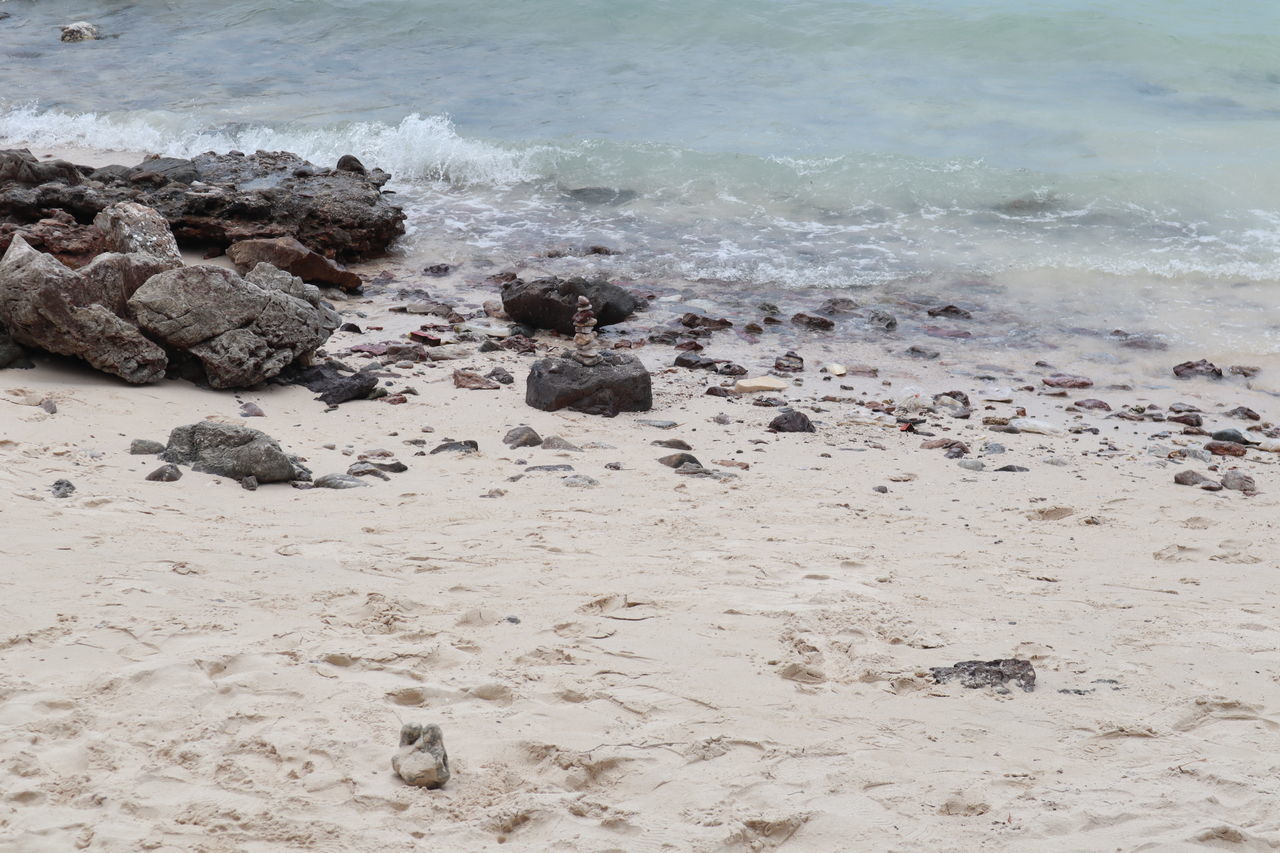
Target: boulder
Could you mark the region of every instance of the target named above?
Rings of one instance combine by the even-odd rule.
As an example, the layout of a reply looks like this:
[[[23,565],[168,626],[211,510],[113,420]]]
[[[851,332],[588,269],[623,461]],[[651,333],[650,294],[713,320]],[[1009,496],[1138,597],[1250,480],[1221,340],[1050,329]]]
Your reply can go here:
[[[358,275],[308,248],[291,235],[278,238],[245,240],[234,243],[226,251],[227,255],[242,274],[259,263],[264,262],[294,275],[307,282],[337,286],[346,290],[356,290],[364,284]]]
[[[649,411],[652,407],[652,385],[650,375],[639,359],[633,356],[610,351],[600,353],[600,362],[592,366],[583,365],[573,358],[546,358],[533,362],[527,379],[526,403],[537,410],[552,411],[566,408],[576,411],[610,417],[624,411]]]
[[[249,387],[274,377],[290,364],[309,357],[340,324],[336,313],[320,304],[319,291],[295,277],[262,263],[244,278],[222,267],[203,265],[171,270],[152,277],[134,293],[128,304],[140,328],[169,348],[187,351],[201,362],[210,386],[217,388]]]
[[[292,458],[287,456],[276,441],[260,431],[242,426],[204,421],[175,428],[170,434],[167,447],[160,457],[165,462],[190,465],[195,471],[241,480],[246,477],[253,477],[260,483],[267,483],[310,479],[310,473]]]
[[[572,318],[577,311],[577,299],[583,295],[590,301],[599,327],[622,322],[642,307],[643,301],[623,288],[603,280],[590,281],[582,278],[565,279],[551,277],[526,282],[518,279],[503,283],[501,293],[504,311],[513,321],[536,328],[554,330],[565,335],[575,334]]]
[[[137,384],[162,379],[169,360],[161,347],[145,337],[129,319],[128,301],[148,278],[171,268],[173,262],[148,254],[101,254],[81,270],[72,270],[53,257],[35,250],[20,236],[15,236],[0,263],[0,324],[6,327],[15,343],[83,359],[96,368]]]
[[[95,216],[93,224],[102,234],[108,250],[124,254],[133,253],[147,254],[167,263],[171,269],[181,266],[183,261],[175,239],[164,218],[151,208],[134,202],[119,202],[104,209]]]
[[[30,224],[0,223],[0,253],[6,251],[15,235],[21,234],[29,246],[53,256],[67,266],[74,269],[87,265],[93,258],[107,250],[103,234],[96,226],[79,224],[68,212],[53,209],[48,216]]]

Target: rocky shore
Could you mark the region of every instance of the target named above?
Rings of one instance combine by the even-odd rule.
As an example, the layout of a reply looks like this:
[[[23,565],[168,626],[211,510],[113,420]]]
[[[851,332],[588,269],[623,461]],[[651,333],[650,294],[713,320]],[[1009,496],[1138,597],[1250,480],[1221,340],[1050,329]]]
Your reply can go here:
[[[855,836],[877,849],[1167,849],[1280,843],[1269,818],[1279,654],[1268,640],[1279,423],[1266,362],[1115,341],[1127,358],[1093,361],[1016,349],[966,356],[964,333],[985,323],[984,305],[956,296],[896,306],[796,295],[794,305],[706,306],[630,282],[556,276],[531,261],[508,270],[385,254],[404,226],[382,174],[349,160],[324,168],[281,154],[228,155],[92,169],[13,152],[0,155],[0,325],[0,450],[6,573],[0,614],[1,842],[19,850],[268,849],[414,850],[429,842],[459,849],[842,849]]]

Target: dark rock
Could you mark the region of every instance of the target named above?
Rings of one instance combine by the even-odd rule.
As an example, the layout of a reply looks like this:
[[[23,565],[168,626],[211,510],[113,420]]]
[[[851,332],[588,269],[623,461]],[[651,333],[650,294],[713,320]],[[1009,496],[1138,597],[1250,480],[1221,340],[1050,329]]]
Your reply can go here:
[[[41,161],[24,148],[13,150],[0,150],[0,185],[12,185],[30,187],[52,182],[75,186],[83,183],[83,176],[76,166],[64,160],[58,159]]]
[[[971,319],[972,316],[970,312],[954,305],[946,305],[938,307],[930,308],[927,313],[931,317],[945,317],[959,319]]]
[[[527,472],[537,472],[558,473],[571,472],[575,470],[572,465],[560,463],[562,464],[537,465],[529,466],[523,470]]]
[[[361,161],[352,154],[341,155],[337,162],[335,168],[340,171],[352,172],[361,175],[367,175],[368,171]]]
[[[144,478],[148,481],[163,482],[173,482],[179,480],[182,476],[182,471],[178,466],[168,462],[150,473]]]
[[[1184,379],[1199,376],[1220,380],[1223,376],[1223,371],[1203,358],[1195,362],[1189,361],[1178,364],[1173,369],[1173,373],[1177,378]]]
[[[1192,427],[1200,427],[1204,424],[1201,415],[1197,413],[1186,413],[1184,414],[1174,414],[1167,416],[1166,420]]]
[[[994,469],[998,472],[1027,472],[1029,469],[1025,467],[1011,464],[1007,465]]]
[[[1216,431],[1211,434],[1211,438],[1217,442],[1229,442],[1249,446],[1255,445],[1259,442],[1252,441],[1237,430],[1233,429],[1225,429]]]
[[[61,210],[53,210],[47,217],[30,224],[0,223],[0,253],[6,250],[16,234],[20,234],[31,247],[54,257],[70,268],[75,269],[86,265],[96,256],[106,251],[104,234],[95,226],[78,223],[73,216]]]
[[[888,487],[883,485],[879,485],[872,487],[872,491],[882,494],[887,494],[889,491]]]
[[[346,290],[358,290],[364,283],[359,276],[307,247],[292,236],[246,240],[231,244],[226,250],[226,254],[242,275],[260,263],[266,263],[300,278],[305,282],[336,286]]]
[[[906,350],[905,354],[910,357],[925,359],[937,359],[940,355],[939,351],[930,349],[916,345],[913,345]]]
[[[58,479],[52,484],[51,491],[55,498],[63,498],[68,497],[75,492],[76,488],[71,482],[65,479]]]
[[[802,412],[792,410],[781,413],[771,421],[768,428],[775,432],[816,432],[816,429],[808,417]]]
[[[150,277],[127,302],[141,329],[171,349],[186,351],[199,360],[212,388],[250,387],[276,376],[288,366],[311,355],[340,324],[336,313],[320,304],[319,290],[267,264],[260,264],[244,278],[222,267],[198,266],[179,268]]]
[[[678,450],[689,451],[693,449],[688,443],[680,439],[672,438],[652,441],[651,445]]]
[[[132,455],[153,455],[163,453],[166,447],[164,444],[153,440],[141,439],[135,439],[130,443],[129,453]]]
[[[689,464],[699,467],[703,467],[699,460],[691,454],[686,452],[672,454],[659,458],[657,461],[661,464],[674,469],[677,469],[684,465]]]
[[[738,396],[738,392],[731,388],[727,388],[722,386],[710,386],[704,391],[705,395],[717,397],[733,397]]]
[[[746,375],[747,371],[745,367],[741,365],[731,362],[725,361],[717,363],[715,367],[715,372],[720,375],[725,376],[741,376]]]
[[[326,474],[314,480],[313,485],[316,488],[339,489],[346,489],[369,486],[368,484],[359,478],[353,476],[341,474]]]
[[[251,475],[241,478],[240,483],[242,488],[248,491],[256,491],[259,486],[259,482],[256,477]]]
[[[1177,472],[1174,477],[1174,483],[1179,485],[1190,486],[1203,486],[1207,484],[1218,485],[1215,481],[1194,470],[1187,469]]]
[[[1168,410],[1173,413],[1196,412],[1202,412],[1196,405],[1180,402],[1175,402],[1169,406]]]
[[[189,465],[196,471],[239,480],[251,476],[261,483],[268,483],[310,479],[310,473],[284,452],[276,441],[262,432],[242,426],[204,421],[175,428],[170,434],[168,446],[161,455],[162,461]]]
[[[575,452],[582,452],[582,448],[577,446],[557,435],[553,435],[545,438],[541,445],[542,449],[547,450],[557,450]]]
[[[463,441],[451,441],[443,443],[429,452],[433,455],[444,452],[448,452],[471,453],[478,452],[478,443],[473,440],[465,440]]]
[[[709,370],[714,369],[717,365],[717,361],[710,358],[698,355],[696,352],[686,351],[677,355],[673,363],[674,366],[690,369],[704,369]]]
[[[512,320],[538,328],[555,330],[567,336],[574,333],[572,318],[577,309],[577,300],[581,295],[590,301],[598,323],[601,327],[622,322],[643,306],[642,300],[623,288],[603,280],[588,281],[582,278],[563,279],[552,277],[527,282],[517,279],[503,285],[501,295],[504,309]]]
[[[1222,479],[1222,486],[1227,489],[1239,491],[1251,494],[1257,491],[1256,484],[1253,478],[1240,471],[1232,469],[1226,472]]]
[[[856,311],[859,307],[858,303],[851,299],[846,297],[832,297],[823,302],[817,310],[821,314],[844,314]]]
[[[872,309],[867,316],[867,324],[872,327],[887,332],[895,330],[898,325],[898,319],[889,313],[878,309]]]
[[[1041,380],[1044,385],[1055,388],[1080,389],[1093,387],[1093,381],[1087,377],[1067,374],[1054,374]]]
[[[1242,405],[1224,413],[1224,416],[1256,421],[1261,420],[1260,414],[1249,408]]]
[[[19,368],[28,369],[34,367],[25,349],[16,343],[4,328],[0,325],[0,369],[11,368]]]
[[[508,385],[513,384],[514,378],[511,373],[502,367],[498,366],[489,371],[485,376],[489,379],[503,385]]]
[[[732,321],[724,318],[714,318],[687,312],[680,319],[680,323],[687,328],[696,329],[704,329],[710,331],[724,330],[733,326]]]
[[[791,317],[791,322],[796,325],[802,326],[811,330],[830,330],[834,328],[834,322],[828,318],[802,313],[797,313]]]
[[[302,385],[314,393],[319,394],[318,400],[329,406],[336,406],[348,401],[358,399],[367,399],[378,383],[378,377],[371,371],[362,371],[351,374],[344,374],[333,366],[325,364],[299,370],[294,376],[292,381]]]
[[[1035,686],[1036,674],[1030,661],[1012,659],[1001,659],[989,661],[964,661],[949,667],[935,667],[930,670],[936,683],[945,684],[957,679],[965,688],[1000,687],[1011,681],[1018,685],[1024,692],[1032,692]]]
[[[638,358],[630,355],[608,351],[600,354],[600,362],[592,366],[583,365],[573,358],[547,358],[536,361],[531,367],[526,386],[526,403],[537,410],[554,411],[565,408],[586,413],[611,417],[623,411],[649,411],[652,407],[652,385],[650,375]]]
[[[776,358],[774,366],[776,370],[787,372],[799,372],[804,370],[804,361],[802,357],[793,351],[789,351],[784,355]]]
[[[787,401],[781,398],[775,397],[758,397],[752,400],[752,405],[759,407],[771,407],[775,408],[787,406]]]
[[[265,412],[257,404],[250,402],[246,402],[241,405],[240,417],[265,417]]]
[[[377,465],[373,463],[365,461],[359,461],[349,466],[346,473],[349,476],[361,477],[366,476],[371,476],[386,481],[390,479],[384,471]]]
[[[516,448],[537,446],[542,444],[543,440],[533,428],[523,425],[512,429],[504,436],[503,441],[510,448]]]

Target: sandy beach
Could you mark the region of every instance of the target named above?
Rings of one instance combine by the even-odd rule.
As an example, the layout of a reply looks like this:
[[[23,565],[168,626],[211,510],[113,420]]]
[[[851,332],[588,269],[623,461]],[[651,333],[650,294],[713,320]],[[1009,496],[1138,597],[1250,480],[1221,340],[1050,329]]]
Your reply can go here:
[[[1036,353],[1008,352],[996,384],[960,349],[923,362],[805,331],[797,348],[807,365],[773,395],[705,396],[720,377],[670,366],[675,350],[655,344],[636,350],[653,372],[654,410],[609,417],[532,410],[523,401],[530,356],[470,349],[460,359],[384,368],[383,384],[407,402],[354,401],[329,411],[301,386],[218,393],[177,379],[134,388],[70,360],[39,358],[35,369],[0,372],[0,556],[0,851],[552,850],[567,851],[748,850],[1272,850],[1280,846],[1274,784],[1280,721],[1275,589],[1276,454],[1250,449],[1244,457],[1178,458],[1209,440],[1166,422],[1121,420],[1071,405],[1087,396],[1123,408],[1188,403],[1202,410],[1206,431],[1253,426],[1225,413],[1240,405],[1274,418],[1271,376],[1153,380],[1149,363],[1183,360],[1171,351],[1111,364],[1034,365]],[[160,462],[128,447],[205,418],[264,430],[320,476],[364,459],[405,462],[407,470],[350,490],[257,488],[189,470],[175,483],[143,480]],[[441,725],[454,776],[440,791],[405,786],[389,766],[402,723]],[[335,334],[326,352],[359,365],[349,346],[390,336],[405,320],[390,286],[327,299],[366,332]],[[909,387],[972,396],[971,419],[926,412],[915,433],[869,423],[866,400],[895,400]],[[931,668],[1006,657],[1032,662],[1035,691],[935,683]],[[1185,469],[1253,476],[1257,494],[1179,487],[1172,476]],[[774,395],[813,419],[814,434],[767,431],[778,410],[751,403]],[[452,371],[501,366],[516,380],[497,390],[456,389]],[[1017,406],[1062,434],[994,433],[982,418],[1015,417]],[[507,448],[501,438],[522,423],[579,449]],[[680,438],[713,475],[686,475],[657,463]],[[767,375],[780,347],[735,345],[752,376]],[[1044,377],[1089,372],[1095,386],[1058,396]],[[879,375],[833,377],[818,368],[828,360],[875,365]],[[605,339],[641,337],[652,321],[640,315]],[[924,444],[942,437],[968,445],[962,461]],[[477,453],[429,452],[450,440],[475,440]],[[361,270],[367,277],[409,265],[395,258]],[[980,400],[995,384],[1012,389],[1006,402]],[[256,403],[266,417],[241,418],[241,403]],[[65,498],[49,490],[61,478],[76,488]],[[569,488],[572,473],[596,484]]]

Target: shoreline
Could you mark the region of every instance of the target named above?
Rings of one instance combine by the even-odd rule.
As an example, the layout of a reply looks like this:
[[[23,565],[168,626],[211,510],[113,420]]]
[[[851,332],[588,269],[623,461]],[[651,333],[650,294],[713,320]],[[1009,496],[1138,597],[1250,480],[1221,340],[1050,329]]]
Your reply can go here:
[[[1178,350],[1135,354],[1132,364],[1057,360],[1037,368],[1038,351],[949,347],[947,357],[919,362],[897,353],[915,338],[848,340],[792,330],[784,305],[782,332],[751,341],[716,331],[702,354],[741,362],[754,378],[791,348],[806,359],[785,390],[719,399],[703,389],[730,379],[670,366],[678,351],[656,342],[632,349],[654,373],[654,410],[609,418],[529,409],[522,396],[530,359],[504,350],[383,370],[389,391],[414,387],[402,405],[356,400],[329,412],[298,385],[219,393],[173,379],[135,388],[61,359],[0,373],[5,546],[0,645],[0,758],[13,790],[0,804],[0,850],[269,849],[412,850],[429,841],[463,849],[839,849],[857,836],[878,849],[1187,849],[1220,841],[1262,847],[1279,839],[1269,815],[1279,654],[1266,637],[1276,604],[1265,578],[1279,557],[1272,533],[1280,455],[1250,449],[1243,458],[1169,459],[1208,442],[1176,422],[1107,418],[1133,405],[1197,404],[1207,431],[1255,424],[1224,413],[1240,405],[1275,419],[1270,359],[1256,378],[1139,380],[1184,360]],[[233,481],[191,472],[175,483],[144,482],[156,459],[128,454],[129,442],[208,417],[263,429],[320,475],[344,470],[361,456],[405,462],[409,470],[353,490],[242,489]],[[325,291],[345,321],[384,329],[334,335],[324,349],[359,367],[350,345],[397,337],[424,318],[393,312],[398,287],[423,287],[477,311],[488,298],[469,267],[446,279],[423,279],[418,256],[355,265],[367,277],[396,274],[354,296]],[[440,723],[455,775],[439,792],[405,787],[389,770],[401,722]],[[970,418],[928,413],[914,433],[868,424],[866,401],[903,401],[908,387],[970,396]],[[1033,693],[934,684],[931,668],[999,657],[1031,661],[1038,679]],[[1174,472],[1213,465],[1253,476],[1257,495],[1175,486]],[[691,307],[663,294],[654,310],[609,330],[606,341],[643,339]],[[516,382],[493,391],[455,389],[451,371],[505,366]],[[767,432],[779,408],[752,403],[776,395],[815,421],[814,434]],[[501,437],[522,423],[581,450],[506,449]],[[1017,409],[1077,433],[994,432],[982,418],[1013,418]],[[716,477],[688,476],[656,463],[680,438]],[[833,377],[817,369],[827,361],[876,366],[879,375]],[[1094,386],[1060,393],[1042,381],[1056,373],[1090,376]],[[477,440],[479,454],[428,453],[447,440]],[[961,459],[922,445],[942,438],[969,445]],[[1083,398],[1103,399],[1112,411],[1066,409]],[[57,478],[77,486],[66,499],[48,493]],[[241,402],[258,404],[266,417],[241,419]],[[567,488],[569,474],[588,475],[598,486]]]

